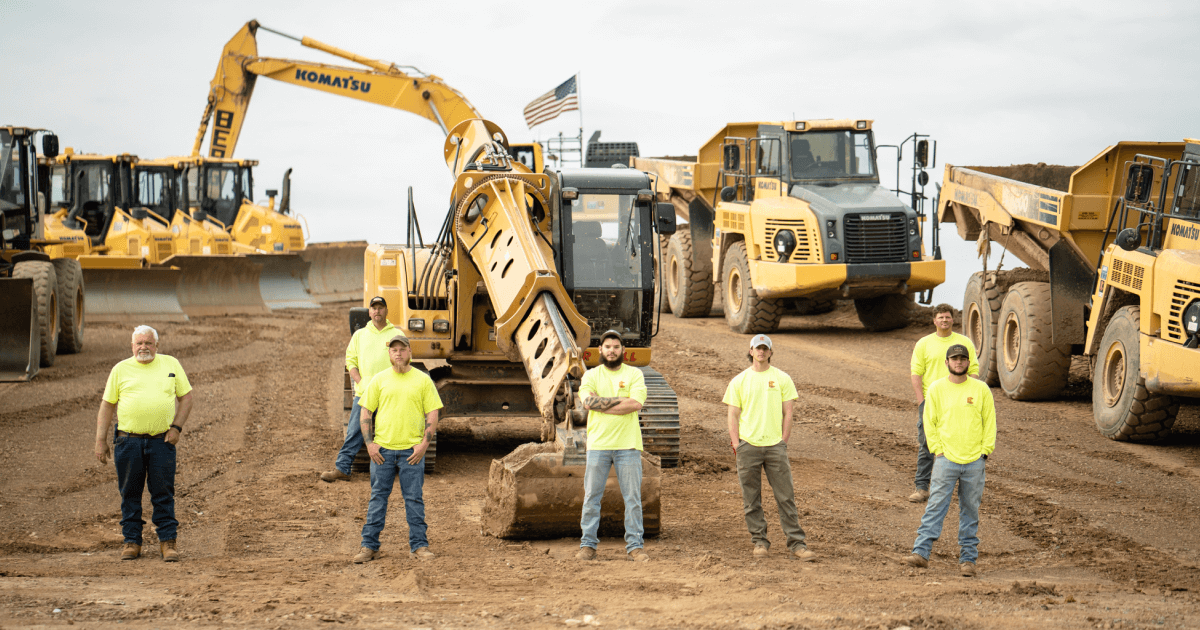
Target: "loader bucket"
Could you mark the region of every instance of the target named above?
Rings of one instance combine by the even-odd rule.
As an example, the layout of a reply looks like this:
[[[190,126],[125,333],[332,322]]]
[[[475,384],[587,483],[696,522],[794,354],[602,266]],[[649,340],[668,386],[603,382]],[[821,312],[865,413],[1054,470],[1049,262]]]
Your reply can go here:
[[[0,278],[0,382],[28,381],[37,374],[40,361],[40,349],[39,328],[37,324],[36,297],[32,278]]]
[[[178,289],[179,302],[184,312],[189,316],[266,314],[271,311],[261,297],[259,282],[261,265],[242,256],[209,255],[187,256],[176,255],[166,260],[163,264],[178,267],[181,274]]]
[[[284,254],[252,254],[245,257],[261,265],[259,288],[263,300],[271,310],[290,308],[319,308],[320,304],[305,290],[304,281],[309,271],[310,263],[304,260],[296,253]]]
[[[179,270],[164,268],[136,268],[120,269],[90,268],[84,267],[83,271],[85,290],[85,316],[87,321],[148,322],[172,322],[187,321],[188,317],[182,308],[177,294],[180,275]]]
[[[564,450],[560,442],[524,444],[503,458],[492,462],[485,505],[482,512],[482,529],[484,534],[507,539],[521,539],[579,537],[582,533],[580,523],[584,493],[584,463],[580,461],[571,465],[564,465]],[[658,457],[643,452],[642,500],[644,536],[656,536],[660,531],[661,476]],[[614,469],[607,479],[602,499],[599,536],[624,536],[624,505]]]
[[[361,302],[363,298],[364,254],[367,243],[360,241],[309,244],[300,254],[303,259],[310,263],[306,282],[306,286],[313,299],[321,303],[347,301]]]

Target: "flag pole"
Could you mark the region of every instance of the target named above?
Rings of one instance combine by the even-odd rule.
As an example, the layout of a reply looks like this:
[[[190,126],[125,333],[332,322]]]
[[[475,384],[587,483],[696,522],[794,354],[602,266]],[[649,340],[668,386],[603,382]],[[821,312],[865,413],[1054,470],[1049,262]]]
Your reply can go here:
[[[580,166],[581,168],[585,165],[586,150],[583,139],[584,133],[584,129],[582,117],[582,97],[580,77],[580,71],[575,76],[575,80],[578,104],[579,133],[580,153]]]

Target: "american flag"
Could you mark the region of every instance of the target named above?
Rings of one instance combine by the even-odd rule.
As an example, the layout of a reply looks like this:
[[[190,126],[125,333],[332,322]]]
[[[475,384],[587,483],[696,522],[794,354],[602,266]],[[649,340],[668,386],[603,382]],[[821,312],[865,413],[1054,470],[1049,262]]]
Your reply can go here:
[[[579,109],[578,101],[577,80],[577,74],[561,84],[528,104],[524,110],[524,115],[529,128],[553,119],[567,111],[574,111]]]

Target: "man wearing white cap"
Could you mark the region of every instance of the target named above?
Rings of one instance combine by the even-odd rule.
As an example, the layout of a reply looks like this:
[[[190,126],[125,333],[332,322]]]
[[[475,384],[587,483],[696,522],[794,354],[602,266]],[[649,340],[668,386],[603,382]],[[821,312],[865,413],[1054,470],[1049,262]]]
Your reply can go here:
[[[798,397],[793,381],[787,374],[769,364],[773,353],[771,338],[760,333],[751,339],[749,357],[752,365],[733,379],[728,387],[723,400],[728,406],[728,431],[737,462],[738,476],[742,492],[745,519],[754,547],[753,556],[765,556],[769,554],[768,526],[762,506],[762,476],[764,472],[775,497],[782,530],[786,536],[789,553],[802,561],[812,561],[817,556],[806,548],[805,533],[799,523],[794,497],[794,488],[787,451],[787,443],[790,438],[794,400]]]

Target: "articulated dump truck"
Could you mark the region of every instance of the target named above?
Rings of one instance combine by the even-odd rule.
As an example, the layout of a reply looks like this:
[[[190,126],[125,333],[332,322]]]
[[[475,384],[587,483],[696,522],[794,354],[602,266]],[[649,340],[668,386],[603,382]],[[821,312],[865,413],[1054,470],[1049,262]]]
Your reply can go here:
[[[64,242],[47,235],[46,196],[48,184],[38,166],[35,137],[41,134],[44,154],[58,154],[58,137],[46,130],[2,125],[0,129],[0,381],[26,381],[34,377],[40,368],[53,365],[56,354],[72,354],[82,351],[84,325],[84,282],[79,262],[62,254]]]
[[[804,120],[781,122],[731,123],[707,141],[694,159],[633,158],[633,167],[655,174],[658,198],[671,203],[690,229],[677,232],[668,243],[663,262],[666,294],[671,312],[678,317],[707,317],[717,288],[721,287],[726,319],[733,330],[746,334],[775,331],[785,310],[808,315],[832,310],[836,299],[853,299],[861,323],[872,332],[907,326],[911,294],[929,290],[944,282],[945,262],[925,255],[922,243],[923,218],[917,203],[908,208],[879,182],[871,120]]]
[[[1169,434],[1179,408],[1179,397],[1200,397],[1200,139],[1180,143],[1122,142],[1110,147],[1071,174],[1068,183],[1043,186],[1053,180],[1035,168],[975,169],[947,165],[939,202],[940,221],[956,224],[960,237],[978,242],[983,253],[994,241],[1027,265],[1028,269],[978,272],[971,277],[964,299],[964,330],[978,349],[981,375],[1016,400],[1054,399],[1066,385],[1073,355],[1087,357],[1092,368],[1093,412],[1099,432],[1115,440],[1149,441]],[[1013,175],[1034,183],[1003,177],[993,172]]]
[[[410,337],[415,363],[437,359],[446,363],[429,371],[445,404],[441,417],[537,418],[541,420],[543,443],[527,444],[492,464],[483,521],[483,532],[504,538],[578,536],[586,455],[586,417],[577,392],[585,369],[598,363],[599,335],[610,328],[620,332],[626,348],[625,361],[645,372],[649,395],[640,416],[644,444],[642,493],[646,533],[654,536],[660,529],[660,468],[679,465],[679,421],[676,395],[660,374],[650,368],[654,317],[653,242],[674,230],[674,210],[654,203],[649,176],[633,169],[544,169],[539,145],[512,146],[498,126],[478,118],[463,121],[452,128],[445,144],[445,160],[455,177],[451,210],[432,244],[423,244],[411,236],[408,245],[369,245],[365,255],[365,295],[384,295],[397,325]],[[601,531],[617,535],[623,530],[623,506],[615,476],[610,477],[603,497]],[[365,309],[354,309],[350,319],[365,323]],[[532,155],[532,168],[513,157],[516,153]],[[434,464],[435,448],[426,454],[428,471]],[[410,203],[410,231],[416,219]]]

